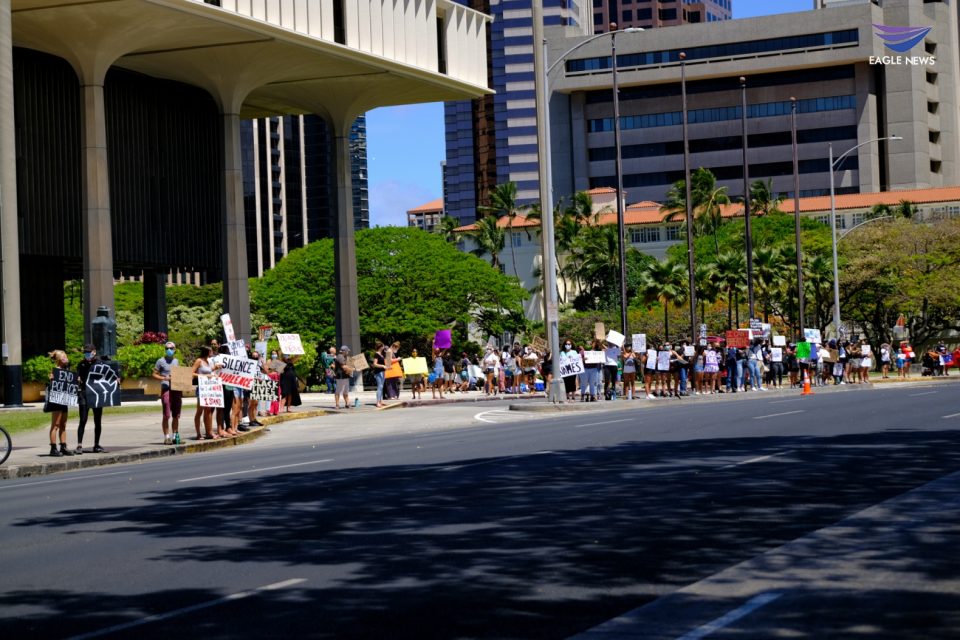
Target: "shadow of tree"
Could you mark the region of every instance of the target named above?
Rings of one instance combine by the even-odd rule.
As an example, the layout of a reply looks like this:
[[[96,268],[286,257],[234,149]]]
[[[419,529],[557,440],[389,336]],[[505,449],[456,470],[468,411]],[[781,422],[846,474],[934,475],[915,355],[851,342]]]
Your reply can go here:
[[[294,633],[320,638],[561,638],[577,632],[960,468],[960,431],[900,431],[826,438],[798,437],[738,438],[661,443],[630,442],[616,446],[501,459],[473,459],[450,464],[358,468],[267,476],[233,481],[214,492],[203,486],[159,490],[142,496],[133,507],[70,510],[13,523],[21,527],[49,527],[68,533],[92,526],[108,534],[167,539],[193,538],[212,542],[181,547],[164,561],[278,564],[309,580],[295,588],[261,594],[199,614],[136,629],[138,639],[182,629],[207,639],[243,636],[286,637]],[[62,586],[57,590],[20,590],[0,594],[1,625],[39,637],[67,635],[50,620],[71,619],[71,634],[222,597],[220,592],[162,590],[129,599],[109,593],[77,594]],[[939,580],[954,569],[924,563],[922,550],[943,554],[943,542],[917,536],[877,553],[876,560],[900,562],[899,570]],[[729,466],[745,459],[777,454],[761,463]],[[227,532],[231,544],[213,542],[210,532]],[[41,604],[45,613],[21,614]],[[941,602],[958,610],[953,598]]]

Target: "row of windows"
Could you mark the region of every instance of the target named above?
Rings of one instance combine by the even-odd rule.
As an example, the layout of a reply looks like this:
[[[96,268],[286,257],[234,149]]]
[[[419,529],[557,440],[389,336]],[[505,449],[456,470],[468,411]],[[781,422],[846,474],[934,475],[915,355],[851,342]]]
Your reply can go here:
[[[859,44],[859,35],[857,29],[828,32],[757,40],[679,49],[622,54],[617,57],[618,67],[634,67],[679,62],[681,52],[685,52],[687,61],[736,56],[829,46],[837,44]],[[604,70],[611,68],[611,56],[601,56],[590,58],[569,60],[566,64],[566,72],[571,73]]]
[[[652,128],[667,126],[678,126],[682,124],[682,111],[620,117],[621,130]],[[852,95],[805,99],[797,101],[797,113],[809,113],[850,109],[856,108],[856,97]],[[741,118],[741,106],[735,106],[688,110],[688,123],[693,124],[735,120]],[[791,101],[786,101],[748,105],[748,118],[753,118],[786,115],[791,113]],[[613,131],[613,118],[588,119],[588,132],[593,133]]]

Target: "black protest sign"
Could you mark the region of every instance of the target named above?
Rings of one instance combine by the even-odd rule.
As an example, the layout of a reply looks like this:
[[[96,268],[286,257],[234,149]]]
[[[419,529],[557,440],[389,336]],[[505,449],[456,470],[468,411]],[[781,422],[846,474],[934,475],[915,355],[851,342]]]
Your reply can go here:
[[[120,406],[121,402],[120,395],[120,380],[116,370],[107,363],[97,363],[92,366],[87,376],[86,381],[85,397],[87,405],[92,408]]]
[[[258,378],[254,383],[251,393],[251,399],[263,402],[269,402],[278,400],[278,394],[279,386],[277,382],[269,378]]]
[[[65,369],[55,368],[52,370],[53,378],[50,382],[47,395],[47,402],[58,405],[67,406],[78,406],[78,400],[79,380],[75,373]]]

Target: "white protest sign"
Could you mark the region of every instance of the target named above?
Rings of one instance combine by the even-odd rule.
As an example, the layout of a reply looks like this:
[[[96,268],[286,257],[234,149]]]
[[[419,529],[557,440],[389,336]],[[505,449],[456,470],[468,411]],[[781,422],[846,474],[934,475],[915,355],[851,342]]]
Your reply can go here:
[[[305,353],[299,334],[277,334],[277,338],[279,342],[281,352],[286,355],[304,355]]]
[[[255,343],[255,349],[257,353],[258,353],[266,359],[267,341],[259,341]]]
[[[468,375],[475,379],[484,379],[485,377],[484,373],[481,367],[471,364],[468,369]]]
[[[579,354],[575,352],[568,352],[570,353],[561,354],[560,367],[560,371],[561,377],[568,377],[582,373],[584,370],[583,362]]]
[[[241,388],[247,390],[251,390],[257,377],[259,370],[259,362],[250,359],[233,356],[223,355],[221,360],[223,368],[218,371],[221,380],[224,384]]]
[[[691,357],[695,356],[696,352],[695,346],[691,345],[688,345],[684,347],[684,356],[687,357]]]
[[[771,362],[783,362],[783,349],[780,347],[772,347],[771,350]]]
[[[246,357],[246,346],[244,340],[232,340],[228,342],[228,348],[230,352],[233,356],[240,357]]]
[[[614,330],[610,330],[606,337],[606,342],[617,346],[618,347],[622,347],[624,343],[625,339],[624,335]]]
[[[586,364],[601,364],[601,365],[605,363],[605,353],[602,351],[584,351],[584,360]]]
[[[224,408],[224,402],[223,385],[220,379],[213,377],[200,376],[198,379],[198,402],[200,407]]]
[[[646,350],[646,334],[632,334],[632,347],[634,352],[640,353]]]
[[[620,355],[620,351],[619,347],[612,347],[605,349],[605,365],[610,366],[617,366]]]
[[[669,371],[670,367],[670,351],[659,351],[657,355],[657,371]]]
[[[646,352],[646,369],[656,370],[657,355],[657,351],[653,349],[648,349]]]
[[[817,329],[804,328],[804,335],[807,342],[818,344],[822,344],[821,331]]]
[[[224,333],[226,341],[229,342],[236,340],[236,337],[231,318],[228,313],[221,316],[221,321],[224,329]]]
[[[872,352],[871,347],[870,345],[865,344],[861,346],[861,354],[864,356],[870,356]]]
[[[786,337],[781,335],[776,335],[778,336],[773,336],[772,341],[773,339],[773,345],[776,346],[782,347],[786,345]]]

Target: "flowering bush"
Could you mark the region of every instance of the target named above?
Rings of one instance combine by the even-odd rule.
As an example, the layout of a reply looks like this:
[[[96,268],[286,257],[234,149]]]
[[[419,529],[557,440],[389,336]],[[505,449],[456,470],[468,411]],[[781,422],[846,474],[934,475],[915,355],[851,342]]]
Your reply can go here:
[[[149,344],[163,344],[167,342],[168,338],[167,333],[163,332],[145,331],[134,341],[134,345]]]

